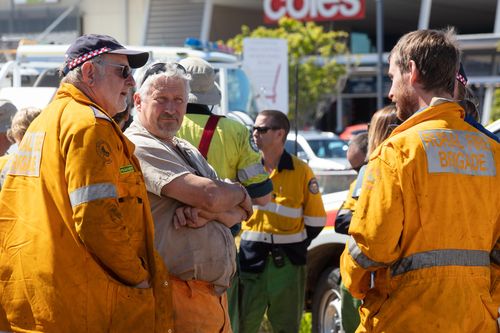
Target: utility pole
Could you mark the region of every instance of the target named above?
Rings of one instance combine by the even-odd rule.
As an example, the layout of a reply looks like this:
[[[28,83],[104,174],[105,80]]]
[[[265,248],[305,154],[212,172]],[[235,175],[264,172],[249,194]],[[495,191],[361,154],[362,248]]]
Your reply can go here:
[[[383,106],[383,73],[384,69],[383,54],[383,38],[384,34],[383,25],[383,0],[375,0],[376,4],[376,39],[378,59],[377,84],[377,109],[381,109]]]

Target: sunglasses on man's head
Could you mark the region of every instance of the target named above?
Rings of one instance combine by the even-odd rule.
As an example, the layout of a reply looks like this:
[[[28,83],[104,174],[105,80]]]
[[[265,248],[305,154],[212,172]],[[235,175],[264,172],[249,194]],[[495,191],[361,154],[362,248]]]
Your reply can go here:
[[[140,85],[142,85],[147,79],[149,77],[156,74],[162,73],[167,71],[167,63],[161,62],[157,62],[159,63],[155,63],[148,68],[145,72],[141,81]],[[176,69],[181,71],[185,74],[187,74],[187,71],[181,64],[177,63],[169,63],[174,65]]]
[[[270,130],[277,130],[281,128],[279,127],[271,127],[263,126],[261,127],[257,126],[252,127],[253,131],[257,131],[260,134],[264,134],[268,132]]]
[[[106,65],[119,68],[121,69],[120,73],[122,78],[125,79],[127,79],[132,73],[132,69],[127,65],[125,65],[113,63],[102,61],[100,61],[100,63]]]

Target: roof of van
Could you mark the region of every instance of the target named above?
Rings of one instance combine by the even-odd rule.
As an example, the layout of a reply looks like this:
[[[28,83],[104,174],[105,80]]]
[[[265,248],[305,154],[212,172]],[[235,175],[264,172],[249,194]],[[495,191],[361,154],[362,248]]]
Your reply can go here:
[[[231,65],[239,62],[237,55],[216,51],[207,51],[183,47],[144,46],[125,46],[131,49],[149,52],[152,54],[152,59],[156,61],[176,61],[188,56],[197,56],[211,63],[217,63],[222,64],[218,67],[225,67],[224,64]],[[17,50],[16,60],[21,63],[37,63],[41,62],[46,63],[57,63],[59,66],[64,60],[64,54],[70,45],[20,45]]]

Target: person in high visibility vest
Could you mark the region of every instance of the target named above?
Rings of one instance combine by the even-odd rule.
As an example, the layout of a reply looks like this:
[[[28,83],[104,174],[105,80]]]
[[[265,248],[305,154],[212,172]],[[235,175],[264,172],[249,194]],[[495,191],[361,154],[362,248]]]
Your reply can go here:
[[[497,305],[492,299],[492,288],[497,282],[490,279],[491,265],[498,264],[498,250],[494,250],[500,235],[500,145],[464,121],[465,111],[452,97],[460,59],[460,51],[453,30],[419,30],[403,35],[390,53],[389,77],[393,80],[388,96],[396,105],[398,118],[403,121],[371,155],[364,175],[361,193],[349,230],[351,236],[341,257],[341,271],[343,282],[352,295],[363,300],[360,310],[361,322],[357,332],[497,332]]]

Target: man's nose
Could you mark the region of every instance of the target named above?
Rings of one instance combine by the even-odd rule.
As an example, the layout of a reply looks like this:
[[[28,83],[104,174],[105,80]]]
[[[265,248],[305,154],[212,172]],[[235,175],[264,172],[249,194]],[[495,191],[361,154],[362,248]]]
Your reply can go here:
[[[394,96],[393,91],[393,86],[392,84],[390,90],[388,94],[388,98],[392,101]]]
[[[134,75],[129,75],[126,79],[126,84],[132,87],[134,87],[136,84],[136,82],[133,76]]]
[[[164,102],[164,111],[168,113],[175,113],[176,110],[175,101],[171,100],[168,100]]]

